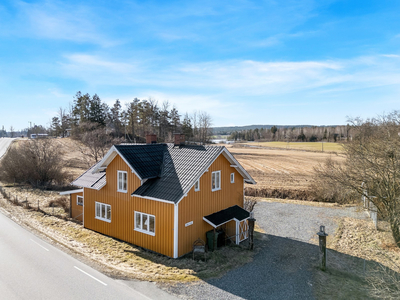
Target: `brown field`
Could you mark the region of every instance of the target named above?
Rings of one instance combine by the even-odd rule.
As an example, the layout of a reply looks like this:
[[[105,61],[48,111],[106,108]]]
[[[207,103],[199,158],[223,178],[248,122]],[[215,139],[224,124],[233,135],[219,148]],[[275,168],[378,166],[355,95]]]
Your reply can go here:
[[[241,148],[232,146],[228,146],[230,151],[240,163],[250,174],[258,184],[254,187],[258,189],[262,188],[275,189],[300,190],[307,190],[308,186],[312,179],[314,172],[313,168],[323,163],[328,157],[339,162],[345,159],[339,154],[316,152],[310,152],[294,150],[289,150],[246,148]],[[251,185],[246,185],[250,187]]]

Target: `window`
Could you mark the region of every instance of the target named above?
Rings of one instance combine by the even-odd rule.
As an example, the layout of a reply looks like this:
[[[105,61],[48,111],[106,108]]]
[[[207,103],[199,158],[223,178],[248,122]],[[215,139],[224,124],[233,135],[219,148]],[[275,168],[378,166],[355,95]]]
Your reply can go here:
[[[111,222],[111,206],[107,204],[96,202],[96,210],[95,208],[96,214],[96,219],[99,219],[107,222]]]
[[[77,205],[82,206],[83,206],[83,196],[77,196]]]
[[[151,235],[155,236],[155,216],[135,211],[135,231],[137,231]]]
[[[232,173],[230,175],[230,182],[233,183],[234,183],[234,175],[236,174]]]
[[[118,171],[118,187],[117,191],[120,192],[127,192],[127,172],[123,171]]]
[[[214,171],[216,172],[212,172],[212,191],[216,191],[221,189],[221,171]]]
[[[200,191],[200,180],[198,179],[195,184],[195,191]]]

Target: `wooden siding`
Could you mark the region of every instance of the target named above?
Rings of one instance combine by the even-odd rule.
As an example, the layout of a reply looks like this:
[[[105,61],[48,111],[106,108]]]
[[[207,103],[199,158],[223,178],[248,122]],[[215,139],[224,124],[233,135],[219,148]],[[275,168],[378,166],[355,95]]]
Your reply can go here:
[[[139,246],[165,255],[171,257],[173,256],[173,235],[174,205],[157,201],[139,198],[131,196],[132,192],[140,186],[140,179],[134,174],[121,157],[118,154],[108,166],[106,170],[107,184],[100,191],[84,188],[85,204],[84,226],[89,229],[120,239]],[[155,236],[140,232],[134,230],[134,211],[150,214],[155,216]],[[99,202],[111,205],[111,223],[104,221],[95,218],[95,202]],[[117,171],[127,171],[128,188],[127,193],[117,192]]]
[[[179,203],[179,237],[178,241],[179,247],[179,257],[191,251],[192,251],[192,244],[196,239],[200,238],[206,241],[206,232],[214,228],[204,221],[202,217],[235,205],[243,206],[243,196],[244,180],[242,176],[237,172],[235,168],[231,167],[229,161],[221,154],[203,175],[200,179],[200,191],[194,192],[194,185],[186,197]],[[213,171],[221,170],[221,190],[211,192],[211,175]],[[236,228],[235,222],[229,222],[227,225],[230,235]],[[230,173],[234,173],[235,183],[230,183]],[[185,223],[193,221],[192,225],[185,227]]]
[[[77,196],[83,196],[83,192],[79,193],[75,193],[70,195],[71,203],[71,217],[81,221],[83,220],[83,206],[77,205]]]

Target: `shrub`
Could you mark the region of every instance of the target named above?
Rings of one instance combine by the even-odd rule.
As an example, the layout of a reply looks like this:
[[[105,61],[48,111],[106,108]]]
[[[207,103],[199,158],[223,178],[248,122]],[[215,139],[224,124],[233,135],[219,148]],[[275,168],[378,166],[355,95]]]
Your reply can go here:
[[[61,185],[68,179],[68,175],[63,169],[63,161],[61,157],[61,149],[50,140],[48,139],[41,139],[39,140],[31,140],[24,142],[12,147],[2,159],[0,169],[0,179],[6,182],[26,183],[36,187],[47,187],[51,185]]]
[[[64,197],[60,197],[54,200],[51,200],[48,205],[48,207],[59,207],[63,208],[66,213],[70,212],[69,211],[69,202],[67,198]]]

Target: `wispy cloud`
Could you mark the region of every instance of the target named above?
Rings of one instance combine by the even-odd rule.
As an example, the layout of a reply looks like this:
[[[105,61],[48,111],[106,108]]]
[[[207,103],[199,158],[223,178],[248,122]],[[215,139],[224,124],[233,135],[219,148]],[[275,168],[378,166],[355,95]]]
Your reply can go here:
[[[17,0],[14,4],[14,15],[8,15],[8,20],[4,25],[1,31],[4,34],[11,34],[14,36],[55,40],[63,40],[81,43],[91,43],[107,47],[118,44],[119,42],[106,36],[102,31],[103,22],[93,9],[82,5],[76,5],[58,1],[45,1],[34,3],[29,3]],[[3,11],[4,16],[7,11]]]

